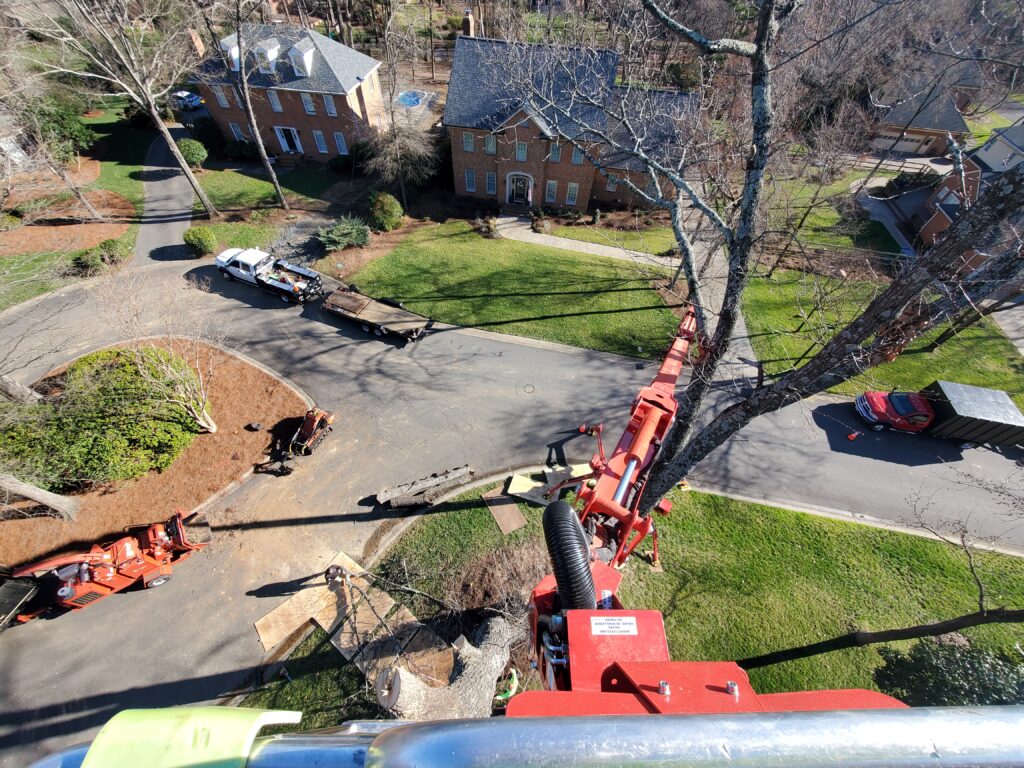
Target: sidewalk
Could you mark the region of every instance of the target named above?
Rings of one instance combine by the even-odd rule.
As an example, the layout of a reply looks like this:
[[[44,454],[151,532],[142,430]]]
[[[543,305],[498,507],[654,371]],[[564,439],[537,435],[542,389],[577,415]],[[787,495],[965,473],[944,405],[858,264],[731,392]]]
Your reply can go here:
[[[885,186],[889,179],[872,179],[855,192],[855,198],[858,204],[867,211],[871,219],[883,225],[899,246],[902,254],[906,257],[911,258],[915,256],[916,252],[910,243],[900,230],[894,214],[884,201],[873,198],[868,194],[868,190]]]
[[[1016,298],[1010,307],[994,312],[989,316],[1015,346],[1020,354],[1024,357],[1024,294]]]

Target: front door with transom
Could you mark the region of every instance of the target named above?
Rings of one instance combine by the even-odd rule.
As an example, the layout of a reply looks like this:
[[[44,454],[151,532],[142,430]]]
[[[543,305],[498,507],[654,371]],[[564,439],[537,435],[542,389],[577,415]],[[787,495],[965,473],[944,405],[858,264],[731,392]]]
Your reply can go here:
[[[522,175],[513,175],[510,180],[509,197],[508,203],[514,204],[527,205],[529,196],[529,177]]]
[[[297,130],[290,127],[275,127],[274,129],[280,145],[283,152],[287,154],[292,153],[302,153],[302,147]]]

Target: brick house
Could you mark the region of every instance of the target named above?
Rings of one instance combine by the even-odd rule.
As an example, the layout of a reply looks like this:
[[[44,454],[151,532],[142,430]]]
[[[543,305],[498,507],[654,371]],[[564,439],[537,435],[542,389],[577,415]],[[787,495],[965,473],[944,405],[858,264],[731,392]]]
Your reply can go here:
[[[516,87],[506,67],[509,60],[554,58],[574,72],[573,84],[578,90],[581,82],[607,101],[630,98],[628,90],[614,86],[619,56],[615,52],[526,44],[463,35],[457,38],[443,122],[450,140],[456,196],[489,200],[503,206],[547,206],[584,211],[591,207],[625,207],[647,203],[621,183],[627,177],[644,189],[649,183],[642,164],[634,157],[614,151],[589,130],[598,126],[614,137],[616,130],[605,109],[568,100],[566,88],[555,86],[552,90],[568,101],[564,109],[536,110],[524,90]],[[659,99],[660,127],[646,135],[674,136],[672,114],[691,109],[692,95],[675,91],[644,90],[644,100]]]
[[[1014,167],[1024,160],[1024,119],[1007,128],[995,130],[987,142],[964,156],[964,168],[963,183],[955,171],[946,175],[925,203],[920,215],[914,219],[922,223],[918,237],[927,246],[934,244],[940,234],[949,228],[956,219],[963,208],[965,190],[968,200],[973,204],[988,185],[1003,172]]]
[[[383,124],[385,116],[378,72],[380,62],[313,31],[292,25],[276,24],[247,24],[242,30],[253,110],[267,153],[282,159],[306,158],[322,162],[347,153],[354,142],[368,138]],[[228,141],[250,139],[248,125],[237,83],[240,53],[235,34],[219,41],[231,72],[219,56],[207,58],[196,78],[197,89],[205,99],[210,114]]]

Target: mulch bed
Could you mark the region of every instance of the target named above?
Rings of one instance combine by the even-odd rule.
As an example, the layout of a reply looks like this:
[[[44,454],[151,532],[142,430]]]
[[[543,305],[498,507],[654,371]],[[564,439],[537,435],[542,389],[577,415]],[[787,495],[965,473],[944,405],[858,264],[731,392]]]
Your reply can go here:
[[[361,248],[350,248],[340,251],[329,252],[315,264],[314,268],[346,283],[365,266],[372,261],[391,252],[406,236],[429,223],[407,218],[402,226],[389,232],[372,234],[368,245]],[[340,269],[336,264],[341,264]]]
[[[31,173],[16,174],[11,180],[12,192],[5,202],[7,208],[13,207],[25,201],[67,192],[67,187],[61,179],[49,170],[41,170]],[[78,161],[67,166],[68,175],[78,186],[85,186],[94,182],[99,178],[101,167],[98,158],[100,155],[94,146],[91,157],[80,157]]]
[[[146,524],[166,519],[177,509],[190,510],[262,462],[274,439],[279,436],[290,438],[306,409],[305,403],[295,392],[264,372],[229,354],[210,348],[208,352],[217,364],[210,390],[210,411],[218,426],[215,434],[200,434],[169,468],[119,485],[99,488],[81,494],[82,507],[75,522],[64,522],[51,517],[38,517],[0,521],[0,563],[19,564],[62,552],[89,548],[91,544],[116,538],[126,526]],[[251,432],[243,428],[252,421],[262,423],[263,431]]]
[[[0,232],[0,256],[57,251],[74,251],[93,247],[107,239],[117,238],[126,233],[135,214],[135,208],[131,202],[115,193],[103,190],[87,191],[87,198],[94,207],[110,220],[101,222],[85,221],[90,217],[76,197],[65,200],[48,211],[46,219],[5,232]]]

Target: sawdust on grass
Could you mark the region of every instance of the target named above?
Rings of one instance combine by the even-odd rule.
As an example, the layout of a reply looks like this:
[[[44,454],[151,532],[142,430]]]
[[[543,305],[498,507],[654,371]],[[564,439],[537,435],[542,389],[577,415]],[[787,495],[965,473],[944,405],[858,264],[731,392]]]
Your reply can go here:
[[[218,426],[216,434],[199,434],[175,462],[163,473],[153,472],[123,484],[95,489],[79,495],[83,505],[74,523],[64,522],[48,516],[0,521],[0,563],[21,564],[66,551],[88,550],[90,544],[117,538],[124,527],[162,521],[179,509],[192,509],[260,463],[276,435],[293,432],[307,406],[296,392],[261,370],[232,355],[214,348],[207,348],[206,354],[213,356],[216,367],[210,390],[210,411]],[[258,421],[264,429],[247,432],[245,425]]]

